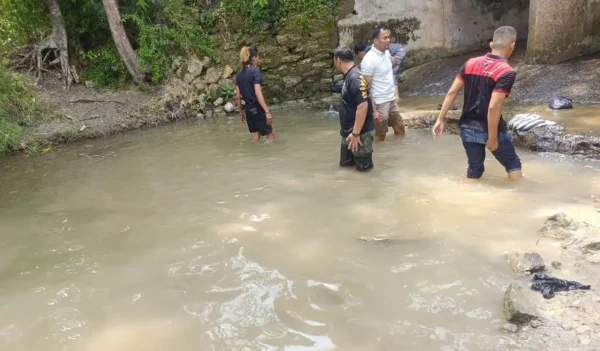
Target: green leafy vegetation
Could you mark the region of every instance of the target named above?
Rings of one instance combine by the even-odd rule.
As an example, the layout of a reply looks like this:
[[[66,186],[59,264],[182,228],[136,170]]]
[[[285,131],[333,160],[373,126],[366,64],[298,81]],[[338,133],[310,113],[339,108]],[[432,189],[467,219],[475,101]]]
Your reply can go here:
[[[221,91],[221,96],[224,100],[228,100],[232,99],[235,95],[235,90],[233,86],[226,85],[228,86],[224,86]]]
[[[5,153],[14,150],[18,147],[24,127],[36,124],[51,115],[50,111],[41,104],[36,98],[36,94],[32,89],[29,82],[23,77],[10,72],[5,63],[0,63],[0,153]]]
[[[48,17],[45,5],[43,0],[0,0],[0,55],[5,55],[17,48],[35,41],[39,40],[51,32],[51,28]]]
[[[311,19],[333,18],[336,10],[336,0],[222,0],[220,8],[218,12],[222,18],[231,22],[238,21],[243,21],[244,27],[248,30],[255,30],[266,25],[281,26],[287,24],[298,25],[304,27],[308,27],[311,23]]]
[[[83,81],[91,81],[101,86],[115,88],[123,86],[129,82],[129,74],[126,69],[121,60],[118,52],[115,46],[111,44],[106,44],[108,45],[86,52],[82,50],[81,55],[89,64],[82,74]]]

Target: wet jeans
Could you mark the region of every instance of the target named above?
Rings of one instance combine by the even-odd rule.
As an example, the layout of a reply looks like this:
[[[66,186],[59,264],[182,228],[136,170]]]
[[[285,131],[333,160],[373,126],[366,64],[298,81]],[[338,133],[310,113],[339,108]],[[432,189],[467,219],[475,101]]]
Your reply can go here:
[[[484,164],[486,155],[486,145],[488,138],[488,133],[468,128],[463,127],[460,134],[468,159],[468,166],[467,177],[473,179],[480,179],[485,170]],[[512,138],[509,132],[499,132],[498,139],[498,148],[492,152],[494,156],[505,168],[507,173],[521,170],[521,162],[512,143]]]

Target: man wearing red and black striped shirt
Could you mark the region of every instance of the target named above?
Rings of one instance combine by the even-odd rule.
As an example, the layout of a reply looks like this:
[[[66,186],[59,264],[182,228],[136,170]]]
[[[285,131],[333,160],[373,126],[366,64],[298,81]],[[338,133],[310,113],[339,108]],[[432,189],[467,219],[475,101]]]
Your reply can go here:
[[[457,96],[464,87],[464,105],[459,124],[461,132],[461,137],[468,159],[468,165],[467,178],[480,179],[484,172],[484,164],[486,153],[486,146],[505,168],[510,180],[517,180],[522,179],[521,162],[512,143],[512,138],[502,117],[502,113],[505,101],[509,96],[516,77],[514,69],[508,64],[507,60],[513,53],[517,37],[517,33],[514,28],[506,26],[497,29],[494,33],[493,41],[490,45],[492,52],[486,55],[468,60],[459,72],[445,99],[439,116],[433,130],[434,138],[439,137],[443,132],[446,116]]]

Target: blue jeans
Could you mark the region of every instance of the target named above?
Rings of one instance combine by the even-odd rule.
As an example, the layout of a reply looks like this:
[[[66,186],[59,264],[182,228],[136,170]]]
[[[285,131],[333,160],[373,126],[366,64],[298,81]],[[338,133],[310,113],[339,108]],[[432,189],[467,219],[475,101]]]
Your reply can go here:
[[[489,133],[463,127],[460,134],[468,159],[468,166],[467,177],[473,179],[480,179],[485,170],[484,164],[486,155],[486,145]],[[499,132],[498,139],[498,148],[492,152],[494,156],[504,167],[507,173],[509,173],[521,170],[521,162],[514,147],[510,133],[506,132]]]

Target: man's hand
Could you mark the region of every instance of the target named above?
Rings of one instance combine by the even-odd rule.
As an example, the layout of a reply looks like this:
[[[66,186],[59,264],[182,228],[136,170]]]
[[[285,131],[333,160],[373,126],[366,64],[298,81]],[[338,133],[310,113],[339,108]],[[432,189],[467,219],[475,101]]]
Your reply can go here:
[[[362,146],[362,143],[360,139],[360,136],[355,136],[352,134],[350,134],[347,138],[348,145],[348,149],[354,152],[358,151],[359,147]]]
[[[266,120],[267,125],[271,125],[272,124],[272,120],[273,118],[271,113],[270,111],[266,113],[266,117],[267,121]]]
[[[377,125],[381,125],[383,121],[383,120],[380,113],[375,109],[374,109],[373,113],[373,117],[374,121]]]
[[[443,133],[445,126],[445,121],[441,120],[437,120],[432,130],[434,138],[434,140],[435,140],[440,137]]]
[[[392,66],[394,67],[398,65],[398,64],[397,60],[393,57],[391,59]]]
[[[496,138],[489,138],[486,144],[486,147],[492,152],[497,150],[499,146],[498,145],[498,139]]]

